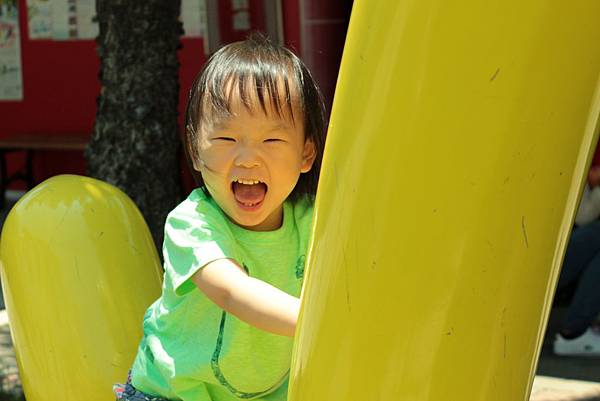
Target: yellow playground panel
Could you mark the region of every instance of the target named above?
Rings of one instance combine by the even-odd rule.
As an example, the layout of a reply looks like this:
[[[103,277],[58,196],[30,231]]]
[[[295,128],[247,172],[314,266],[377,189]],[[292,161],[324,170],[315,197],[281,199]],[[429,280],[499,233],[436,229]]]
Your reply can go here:
[[[565,2],[508,0],[501,2],[427,0],[381,1],[355,0],[335,98],[319,191],[302,309],[290,379],[290,401],[408,400],[413,401],[527,401],[556,280],[584,175],[596,137],[599,114],[600,32],[600,3],[594,0]],[[58,176],[37,186],[14,207],[4,225],[0,247],[2,280],[27,401],[112,400],[111,385],[124,379],[136,351],[144,310],[160,293],[161,271],[154,246],[139,211],[123,193],[109,185],[86,177]]]
[[[143,218],[131,200],[117,188],[100,181],[80,176],[58,176],[44,182],[25,195],[10,212],[3,228],[0,253],[3,266],[2,281],[22,383],[28,401],[87,400],[115,400],[111,385],[125,380],[142,333],[142,318],[146,308],[160,295],[161,269],[155,247]]]
[[[595,135],[600,111],[598,80],[600,69],[600,2],[589,0],[567,2],[510,0],[501,2],[428,0],[379,1],[355,0],[334,100],[316,208],[316,216],[290,382],[290,401],[395,400],[426,401],[523,401],[528,397],[554,288]]]

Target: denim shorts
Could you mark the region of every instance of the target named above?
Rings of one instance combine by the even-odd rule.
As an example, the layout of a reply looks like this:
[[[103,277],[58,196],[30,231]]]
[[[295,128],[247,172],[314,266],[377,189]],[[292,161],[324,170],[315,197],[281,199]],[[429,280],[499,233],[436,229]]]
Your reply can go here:
[[[116,401],[169,401],[169,400],[156,396],[152,396],[144,393],[136,389],[131,383],[131,372],[129,372],[126,383],[124,384],[117,384],[113,385],[113,390],[116,396]]]

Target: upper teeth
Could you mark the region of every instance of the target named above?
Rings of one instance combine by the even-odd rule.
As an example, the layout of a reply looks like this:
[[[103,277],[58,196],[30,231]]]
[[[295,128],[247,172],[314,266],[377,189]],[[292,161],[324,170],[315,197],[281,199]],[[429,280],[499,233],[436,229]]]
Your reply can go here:
[[[260,183],[260,181],[251,179],[237,179],[234,181],[242,184],[251,185],[252,185]]]

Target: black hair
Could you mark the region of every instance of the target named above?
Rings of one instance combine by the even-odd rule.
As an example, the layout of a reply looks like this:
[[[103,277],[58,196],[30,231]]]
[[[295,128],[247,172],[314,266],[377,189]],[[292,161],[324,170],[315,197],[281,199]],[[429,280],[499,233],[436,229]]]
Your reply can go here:
[[[325,140],[325,108],[323,98],[317,85],[304,63],[292,52],[285,47],[274,44],[263,35],[254,33],[245,40],[229,44],[216,51],[208,60],[194,81],[190,90],[185,114],[186,134],[186,149],[189,159],[197,166],[201,164],[198,158],[198,133],[204,124],[211,125],[220,120],[231,116],[231,96],[235,89],[247,110],[252,112],[251,96],[255,95],[259,102],[263,112],[267,114],[265,98],[269,98],[270,108],[280,117],[287,115],[295,121],[292,94],[299,94],[299,106],[303,119],[305,140],[312,140],[315,146],[316,158],[310,171],[301,175],[290,196],[293,201],[306,194],[315,195],[318,182]],[[199,185],[208,194],[200,174],[196,174],[196,179]]]

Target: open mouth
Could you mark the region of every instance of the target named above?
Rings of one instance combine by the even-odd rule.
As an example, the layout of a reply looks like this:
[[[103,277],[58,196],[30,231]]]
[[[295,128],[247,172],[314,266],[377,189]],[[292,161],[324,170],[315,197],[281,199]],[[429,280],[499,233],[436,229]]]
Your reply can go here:
[[[234,196],[240,207],[244,209],[251,210],[257,209],[263,202],[268,190],[267,185],[261,181],[253,179],[237,179],[232,182],[231,186]]]

